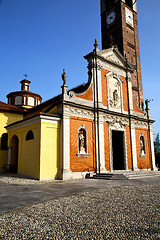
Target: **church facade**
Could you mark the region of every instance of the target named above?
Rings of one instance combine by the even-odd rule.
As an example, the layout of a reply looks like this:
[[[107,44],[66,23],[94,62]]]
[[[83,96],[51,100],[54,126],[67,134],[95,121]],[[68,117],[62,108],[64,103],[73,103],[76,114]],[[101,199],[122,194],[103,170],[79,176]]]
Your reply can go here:
[[[120,46],[116,44],[119,40],[113,33],[117,27],[119,16],[122,20],[120,24],[125,25],[126,32],[132,30],[137,37],[136,6],[132,4],[135,1],[109,1],[102,0],[101,5],[103,50],[99,51],[97,41],[95,40],[93,51],[84,56],[88,63],[88,82],[68,91],[65,69],[62,75],[62,94],[42,103],[40,95],[29,92],[29,82],[26,78],[21,82],[22,86],[20,91],[8,95],[7,111],[2,106],[0,109],[2,119],[8,112],[7,119],[10,119],[11,107],[15,108],[12,114],[18,118],[16,120],[12,117],[11,121],[5,120],[1,129],[0,169],[6,168],[6,169],[41,180],[48,179],[61,179],[65,180],[85,177],[86,173],[91,172],[101,172],[152,170],[156,170],[154,153],[152,124],[154,121],[150,118],[148,106],[148,100],[146,100],[146,108],[144,111],[142,85],[142,81],[140,77],[139,48],[137,41],[132,43],[135,51],[128,42],[134,39],[124,37],[124,33],[119,33],[124,43]],[[107,39],[110,39],[110,46],[104,44]],[[6,150],[1,148],[6,143]],[[1,135],[7,134],[5,140]],[[5,150],[5,157],[1,154]],[[119,30],[125,28],[121,26]],[[134,58],[135,62],[131,62]]]

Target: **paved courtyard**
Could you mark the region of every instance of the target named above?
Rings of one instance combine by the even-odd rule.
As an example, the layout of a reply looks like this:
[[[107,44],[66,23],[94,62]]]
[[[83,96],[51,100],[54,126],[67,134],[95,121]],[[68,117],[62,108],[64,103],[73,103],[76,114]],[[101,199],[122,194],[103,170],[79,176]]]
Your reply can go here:
[[[66,182],[41,182],[14,176],[4,176],[0,175],[0,204],[1,208],[0,223],[0,239],[160,239],[160,178],[155,178],[136,180],[116,181],[94,180],[85,179]]]

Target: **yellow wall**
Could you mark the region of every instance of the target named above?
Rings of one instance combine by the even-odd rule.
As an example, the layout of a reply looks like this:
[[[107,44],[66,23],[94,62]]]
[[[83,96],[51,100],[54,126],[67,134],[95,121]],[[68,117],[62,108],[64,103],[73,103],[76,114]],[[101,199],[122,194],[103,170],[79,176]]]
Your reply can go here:
[[[3,133],[7,133],[7,131],[5,127],[4,129],[5,125],[6,127],[7,125],[12,123],[23,119],[23,115],[22,114],[14,113],[5,112],[1,111],[0,114],[0,169],[5,165],[7,165],[8,161],[8,151],[6,150],[1,150],[1,137]]]
[[[60,137],[59,130],[59,124],[55,122],[40,122],[23,127],[22,126],[15,130],[9,131],[9,144],[13,136],[16,135],[19,139],[18,162],[18,173],[38,179],[42,180],[43,179],[53,179],[57,178],[59,167],[59,141]],[[34,139],[32,140],[26,141],[26,134],[30,129],[34,134]]]
[[[58,173],[59,169],[59,158],[60,160],[59,153],[60,155],[59,151],[60,131],[60,127],[58,123],[46,122],[42,122],[41,125],[41,139],[40,158],[40,179],[52,179],[57,178]]]
[[[18,136],[19,142],[18,161],[18,173],[28,176],[38,179],[39,179],[40,165],[39,158],[40,160],[40,154],[39,156],[40,150],[40,123],[36,123],[28,126],[22,127],[15,130],[9,131],[9,143],[14,135]],[[26,135],[29,130],[31,130],[32,131],[34,135],[34,138],[35,139],[26,141]]]

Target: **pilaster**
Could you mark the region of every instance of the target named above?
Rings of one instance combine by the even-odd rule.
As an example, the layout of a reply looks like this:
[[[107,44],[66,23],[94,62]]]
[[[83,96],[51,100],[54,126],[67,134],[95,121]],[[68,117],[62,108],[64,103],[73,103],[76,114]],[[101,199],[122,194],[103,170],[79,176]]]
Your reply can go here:
[[[131,125],[131,133],[132,147],[132,153],[133,165],[133,169],[134,171],[138,170],[137,163],[137,157],[136,142],[135,127],[134,125]]]
[[[99,154],[100,156],[100,168],[101,172],[106,172],[105,165],[105,160],[104,145],[104,121],[100,119],[99,122],[99,142],[100,140],[99,144],[100,150],[99,148],[100,154]]]
[[[63,180],[67,180],[72,179],[72,173],[70,169],[70,118],[64,114],[63,116],[62,125],[62,164],[63,162],[62,170],[62,178]]]
[[[154,150],[153,135],[153,129],[151,124],[150,126],[150,139],[151,153],[152,164],[152,168],[154,171],[158,171],[158,170],[155,164],[155,155]]]

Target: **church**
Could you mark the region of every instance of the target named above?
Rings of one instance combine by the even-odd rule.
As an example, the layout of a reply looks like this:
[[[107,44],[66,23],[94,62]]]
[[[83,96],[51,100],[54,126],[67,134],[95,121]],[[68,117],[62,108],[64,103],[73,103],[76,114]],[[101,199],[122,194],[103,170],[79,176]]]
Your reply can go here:
[[[95,41],[93,50],[84,57],[87,61],[88,75],[88,82],[70,90],[67,85],[67,73],[63,69],[62,79],[61,94],[43,102],[41,96],[30,91],[30,82],[26,76],[21,82],[21,91],[12,92],[7,95],[8,103],[0,102],[0,171],[6,171],[20,174],[40,180],[55,179],[60,179],[65,180],[83,178],[89,172],[103,173],[119,171],[137,171],[156,170],[154,153],[152,120],[149,114],[148,99],[146,100],[144,105],[141,73],[136,4],[135,0],[101,0],[101,20],[102,42],[102,51],[99,50],[97,40]]]

